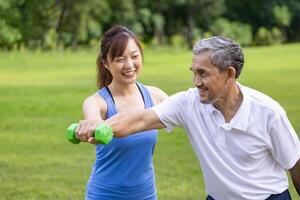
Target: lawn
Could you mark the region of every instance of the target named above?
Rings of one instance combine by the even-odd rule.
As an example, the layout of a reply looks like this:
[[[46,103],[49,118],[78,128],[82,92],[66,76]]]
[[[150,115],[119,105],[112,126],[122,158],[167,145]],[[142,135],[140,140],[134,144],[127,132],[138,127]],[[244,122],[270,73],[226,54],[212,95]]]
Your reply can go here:
[[[66,51],[62,52],[0,52],[0,195],[0,199],[6,200],[57,199],[66,200],[83,199],[86,184],[94,158],[94,146],[87,144],[72,145],[66,141],[65,131],[69,124],[82,119],[81,106],[83,99],[96,91],[95,80],[95,66],[96,50],[82,50],[75,52]],[[300,55],[300,43],[280,46],[252,48],[245,49],[246,64],[239,81],[243,84],[257,89],[271,96],[281,104],[285,109],[293,126],[298,134],[300,133],[300,89]],[[159,200],[185,200],[204,199],[205,195],[204,186],[198,162],[184,132],[180,129],[176,129],[171,135],[161,131],[154,155],[154,162]],[[191,60],[191,54],[189,50],[167,48],[169,49],[146,49],[144,57],[144,68],[139,80],[146,84],[158,86],[170,94],[192,87],[192,73],[188,70]],[[290,190],[295,200],[297,196],[291,183]]]

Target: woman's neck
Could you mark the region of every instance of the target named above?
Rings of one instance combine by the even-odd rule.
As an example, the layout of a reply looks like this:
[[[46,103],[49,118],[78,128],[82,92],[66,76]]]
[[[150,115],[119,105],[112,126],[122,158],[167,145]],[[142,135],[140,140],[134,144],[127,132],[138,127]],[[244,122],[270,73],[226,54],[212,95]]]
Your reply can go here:
[[[121,83],[119,82],[113,81],[112,83],[108,85],[108,87],[113,95],[122,96],[130,96],[136,92],[137,92],[137,87],[135,82],[128,84]]]

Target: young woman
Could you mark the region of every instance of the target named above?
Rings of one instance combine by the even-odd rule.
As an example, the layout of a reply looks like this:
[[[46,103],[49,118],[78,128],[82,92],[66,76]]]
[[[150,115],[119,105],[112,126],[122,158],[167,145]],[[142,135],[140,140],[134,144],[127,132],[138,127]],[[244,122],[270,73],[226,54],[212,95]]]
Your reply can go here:
[[[101,121],[109,118],[119,112],[125,112],[135,110],[139,110],[151,107],[163,101],[167,96],[163,91],[155,87],[147,86],[137,82],[137,77],[141,70],[143,54],[141,46],[139,41],[133,32],[123,26],[114,26],[104,34],[101,44],[100,52],[97,58],[97,83],[99,91],[86,99],[83,104],[83,111],[85,120],[80,121],[77,130],[77,137],[82,141],[87,141],[91,143],[95,143],[94,138],[88,138],[86,133],[90,131],[91,125],[96,125]],[[96,144],[96,159],[87,186],[86,199],[109,200],[120,200],[124,199],[133,200],[156,200],[157,198],[152,157],[157,139],[157,130],[151,130],[136,134],[123,138],[114,138],[108,145]]]

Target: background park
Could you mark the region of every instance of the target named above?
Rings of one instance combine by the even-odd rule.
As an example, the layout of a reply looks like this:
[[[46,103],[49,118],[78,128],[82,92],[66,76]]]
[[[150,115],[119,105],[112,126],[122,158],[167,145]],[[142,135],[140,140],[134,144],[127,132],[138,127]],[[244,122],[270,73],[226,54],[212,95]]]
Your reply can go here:
[[[66,128],[72,123],[82,119],[81,106],[83,99],[96,91],[96,69],[95,62],[101,36],[107,29],[116,24],[123,24],[133,30],[142,41],[144,49],[144,67],[139,80],[145,84],[158,86],[170,95],[193,86],[189,66],[191,62],[191,46],[198,39],[215,35],[220,35],[232,38],[243,46],[246,62],[239,82],[263,92],[279,102],[284,108],[296,132],[300,135],[300,79],[300,0],[294,0],[213,0],[62,0],[0,0],[0,150],[0,199],[6,200],[43,199],[83,199],[86,185],[95,156],[93,145],[85,144],[73,145],[66,141]],[[159,199],[166,200],[204,199],[206,195],[202,176],[198,162],[183,130],[176,129],[172,134],[167,134],[164,130],[160,131],[154,155],[154,164]],[[290,189],[293,199],[299,198],[290,182]]]

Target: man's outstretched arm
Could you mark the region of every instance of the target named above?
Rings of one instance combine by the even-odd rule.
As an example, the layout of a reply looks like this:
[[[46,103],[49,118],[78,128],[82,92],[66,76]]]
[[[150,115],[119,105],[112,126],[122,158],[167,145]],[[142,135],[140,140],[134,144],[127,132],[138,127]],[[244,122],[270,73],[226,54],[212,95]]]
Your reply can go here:
[[[151,109],[145,109],[147,110],[142,110],[133,112],[119,113],[108,119],[103,123],[105,123],[112,127],[114,135],[114,137],[124,137],[129,135],[135,133],[147,130],[165,128],[165,126],[160,120],[156,113]]]
[[[94,131],[100,124],[104,123],[112,127],[113,131],[114,137],[124,137],[142,131],[154,129],[165,128],[165,125],[161,122],[159,118],[156,114],[152,109],[147,109],[145,110],[135,111],[133,112],[119,113],[104,121],[98,117],[91,117],[80,121],[79,124],[80,128],[76,129],[77,138],[83,141],[88,142],[92,144],[96,144],[96,141],[94,137]]]

